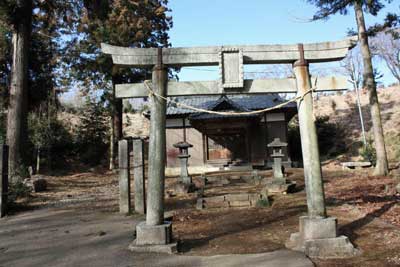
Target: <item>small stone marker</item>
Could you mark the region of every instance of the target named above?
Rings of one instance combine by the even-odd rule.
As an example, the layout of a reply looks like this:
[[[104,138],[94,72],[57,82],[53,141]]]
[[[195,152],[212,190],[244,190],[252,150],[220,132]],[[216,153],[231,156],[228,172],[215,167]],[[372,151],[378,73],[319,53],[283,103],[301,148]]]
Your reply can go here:
[[[130,188],[129,165],[129,159],[128,140],[120,140],[118,144],[119,144],[118,148],[119,158],[118,156],[119,162],[119,207],[120,213],[127,214],[130,212]]]
[[[144,140],[140,139],[132,139],[132,163],[134,182],[134,205],[135,211],[141,214],[145,214],[146,210],[145,193],[145,179],[144,175],[145,173],[144,150]]]
[[[8,146],[4,145],[0,145],[0,217],[4,217],[6,215],[7,209],[8,184]]]

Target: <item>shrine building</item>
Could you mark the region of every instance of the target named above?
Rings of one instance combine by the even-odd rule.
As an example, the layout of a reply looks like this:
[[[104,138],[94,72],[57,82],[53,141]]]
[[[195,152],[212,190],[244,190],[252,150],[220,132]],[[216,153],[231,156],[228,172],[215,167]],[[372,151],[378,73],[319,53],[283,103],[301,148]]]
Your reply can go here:
[[[235,115],[224,115],[207,113],[185,108],[170,101],[167,106],[166,135],[167,172],[179,169],[178,149],[172,145],[184,140],[194,146],[189,149],[189,169],[193,172],[197,172],[217,170],[230,170],[239,169],[266,168],[272,166],[271,149],[266,148],[268,144],[277,138],[286,143],[288,139],[288,123],[297,112],[296,103],[290,103],[279,109],[255,114],[240,114],[240,113],[258,110],[262,110],[273,107],[286,101],[277,94],[238,95],[173,97],[173,101],[189,106],[207,110],[239,113]],[[289,167],[292,163],[290,157],[290,146],[283,149],[284,156],[283,164]]]

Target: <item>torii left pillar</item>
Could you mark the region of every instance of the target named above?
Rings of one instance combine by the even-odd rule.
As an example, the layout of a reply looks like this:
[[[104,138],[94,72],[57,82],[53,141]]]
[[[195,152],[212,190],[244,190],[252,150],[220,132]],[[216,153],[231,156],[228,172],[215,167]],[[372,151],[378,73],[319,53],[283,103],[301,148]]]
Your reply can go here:
[[[152,89],[154,93],[150,95],[151,101],[151,111],[149,147],[148,165],[148,181],[147,200],[146,221],[139,223],[136,227],[136,239],[130,247],[131,251],[148,252],[164,252],[171,253],[176,252],[176,243],[172,243],[172,229],[171,222],[164,221],[164,202],[165,170],[166,148],[166,133],[165,129],[166,121],[166,100],[158,96],[166,97],[167,93],[168,71],[162,63],[162,48],[159,48],[157,65],[153,67],[152,78]]]

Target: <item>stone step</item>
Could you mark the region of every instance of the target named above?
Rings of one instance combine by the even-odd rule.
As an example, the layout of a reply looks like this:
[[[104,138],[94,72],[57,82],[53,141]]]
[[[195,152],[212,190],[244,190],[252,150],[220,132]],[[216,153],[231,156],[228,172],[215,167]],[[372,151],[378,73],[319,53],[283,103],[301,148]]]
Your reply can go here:
[[[196,209],[210,208],[215,208],[238,207],[251,207],[256,206],[257,202],[262,199],[262,195],[255,193],[239,193],[235,194],[229,194],[217,196],[206,197],[202,197],[197,200],[197,204]]]

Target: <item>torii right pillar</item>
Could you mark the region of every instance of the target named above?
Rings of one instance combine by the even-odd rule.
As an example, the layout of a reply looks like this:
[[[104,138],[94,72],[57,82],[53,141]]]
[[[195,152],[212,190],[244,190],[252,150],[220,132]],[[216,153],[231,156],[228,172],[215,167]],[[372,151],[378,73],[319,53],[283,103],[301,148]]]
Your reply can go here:
[[[305,252],[310,257],[328,258],[333,257],[347,257],[356,255],[358,252],[351,243],[346,236],[338,236],[337,231],[337,219],[333,217],[327,217],[321,167],[319,153],[317,134],[314,118],[310,76],[308,63],[304,58],[304,52],[303,45],[299,44],[300,59],[294,63],[293,67],[296,78],[298,95],[303,97],[297,103],[304,171],[306,193],[307,199],[308,215],[300,217],[299,228],[299,232],[291,235],[290,240],[285,244],[289,248]]]

